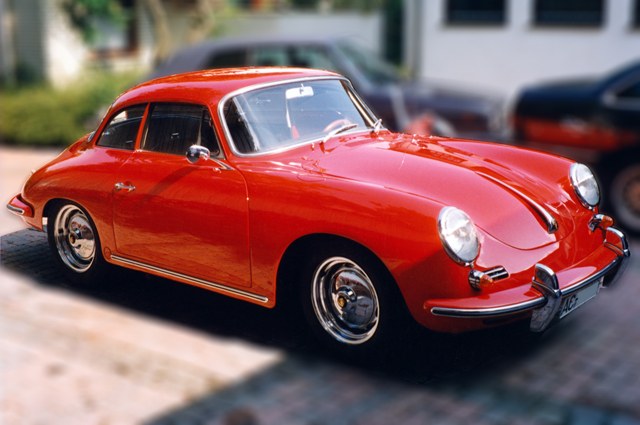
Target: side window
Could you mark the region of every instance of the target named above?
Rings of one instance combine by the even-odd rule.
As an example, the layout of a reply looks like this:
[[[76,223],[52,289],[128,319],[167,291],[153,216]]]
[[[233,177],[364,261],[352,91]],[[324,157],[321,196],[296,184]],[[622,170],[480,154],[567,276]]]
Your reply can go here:
[[[258,66],[292,66],[297,67],[326,69],[339,71],[338,67],[331,61],[325,49],[311,45],[303,46],[270,46],[258,48],[252,51],[252,58],[251,65]]]
[[[220,150],[210,114],[206,106],[172,103],[160,103],[153,105],[147,124],[146,134],[143,145],[143,149],[150,151],[181,155],[185,154],[191,145],[201,145],[209,149],[212,157],[220,157]]]
[[[257,48],[252,51],[252,57],[251,65],[260,66],[285,66],[289,65],[288,55],[284,48],[280,46],[267,46],[265,47]]]
[[[217,68],[240,67],[248,65],[247,60],[247,52],[243,49],[238,50],[232,50],[224,51],[216,53],[209,57],[205,65],[205,68]]]
[[[290,51],[291,57],[291,64],[294,66],[299,66],[323,69],[327,69],[340,72],[339,67],[333,62],[324,48],[316,46],[308,46],[292,48]]]
[[[145,104],[124,109],[113,117],[103,131],[97,143],[98,146],[130,150],[134,148],[135,142],[143,115],[146,107]]]
[[[640,81],[638,81],[618,93],[617,97],[622,100],[636,100],[634,101],[640,100]]]

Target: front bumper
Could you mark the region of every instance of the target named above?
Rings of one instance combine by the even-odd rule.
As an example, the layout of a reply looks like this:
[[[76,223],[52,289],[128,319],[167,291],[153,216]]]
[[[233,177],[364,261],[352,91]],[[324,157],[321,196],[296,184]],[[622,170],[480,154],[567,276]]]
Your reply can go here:
[[[19,216],[24,217],[33,217],[34,213],[33,208],[28,204],[24,201],[20,195],[15,195],[9,202],[6,206],[9,211]]]
[[[429,309],[432,315],[446,318],[467,319],[480,319],[488,322],[508,321],[510,317],[517,318],[531,316],[530,329],[535,332],[542,332],[560,317],[560,310],[565,300],[582,290],[593,285],[600,287],[611,287],[618,281],[627,265],[630,252],[627,240],[624,233],[610,226],[606,231],[604,247],[614,258],[584,276],[576,277],[576,270],[570,269],[556,273],[544,264],[536,264],[530,287],[519,288],[494,294],[490,297],[478,297],[473,299],[444,300],[425,303],[425,308]],[[514,297],[521,299],[513,303]]]

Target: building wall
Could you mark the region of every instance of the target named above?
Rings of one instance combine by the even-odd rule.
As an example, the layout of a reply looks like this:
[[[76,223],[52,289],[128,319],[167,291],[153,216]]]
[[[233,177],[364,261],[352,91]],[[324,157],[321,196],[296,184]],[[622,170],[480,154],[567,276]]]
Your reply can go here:
[[[7,0],[0,0],[0,83],[13,84],[15,76],[13,74],[13,69],[15,65],[14,54],[12,47],[13,43],[13,15],[9,10]]]
[[[13,16],[13,28],[15,31],[13,38],[13,44],[15,63],[19,73],[24,74],[18,77],[26,78],[25,74],[29,74],[37,78],[41,78],[45,76],[45,68],[46,60],[44,50],[44,31],[43,27],[44,19],[44,15],[42,2],[38,0],[13,0],[11,4]]]
[[[464,85],[488,88],[510,97],[524,85],[550,79],[560,79],[565,77],[586,76],[602,73],[634,59],[640,58],[640,30],[632,29],[631,20],[633,0],[605,0],[605,23],[599,28],[541,28],[532,25],[533,0],[507,0],[507,15],[505,24],[501,26],[450,26],[445,21],[445,0],[406,0],[407,25],[405,59],[417,77],[453,81]]]
[[[41,28],[44,37],[42,41],[44,50],[44,71],[47,80],[59,86],[63,86],[72,83],[79,75],[85,67],[89,58],[89,51],[79,34],[71,29],[59,5],[60,0],[41,1],[43,9],[44,22]]]
[[[232,36],[258,35],[265,34],[272,36],[284,35],[295,36],[318,36],[347,37],[353,39],[369,49],[377,53],[381,51],[383,33],[382,29],[383,23],[380,13],[340,12],[332,13],[294,12],[286,13],[249,13],[235,17],[221,24],[225,35]]]

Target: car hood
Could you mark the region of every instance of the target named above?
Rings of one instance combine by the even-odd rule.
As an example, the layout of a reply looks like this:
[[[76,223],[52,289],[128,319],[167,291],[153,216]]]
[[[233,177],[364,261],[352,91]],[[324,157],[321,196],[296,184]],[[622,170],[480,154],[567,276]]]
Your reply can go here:
[[[558,185],[533,176],[515,166],[494,161],[448,145],[445,138],[442,142],[433,141],[429,138],[389,133],[381,136],[373,143],[369,137],[353,138],[340,144],[316,163],[325,176],[348,179],[400,191],[427,199],[444,206],[454,206],[467,212],[478,227],[497,240],[518,249],[532,249],[553,243],[565,237],[573,230],[573,220],[565,205],[569,198]],[[548,230],[549,223],[541,209],[552,216],[557,222],[557,230],[552,232]],[[505,149],[516,149],[504,146]]]

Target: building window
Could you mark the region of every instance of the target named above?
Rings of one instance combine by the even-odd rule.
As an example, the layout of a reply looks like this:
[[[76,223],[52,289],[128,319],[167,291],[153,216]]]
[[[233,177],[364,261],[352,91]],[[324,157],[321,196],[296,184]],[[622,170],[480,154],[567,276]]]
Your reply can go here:
[[[506,15],[506,5],[504,0],[448,0],[446,3],[446,23],[454,25],[501,25],[505,23]]]
[[[138,42],[137,25],[138,25],[134,0],[117,0],[123,13],[117,19],[97,17],[93,19],[93,24],[96,30],[95,38],[90,43],[90,47],[98,57],[107,57],[121,55],[125,55],[135,51],[138,47]]]
[[[534,21],[535,25],[544,26],[575,26],[594,27],[601,26],[604,21],[604,0],[536,0],[534,8]]]

